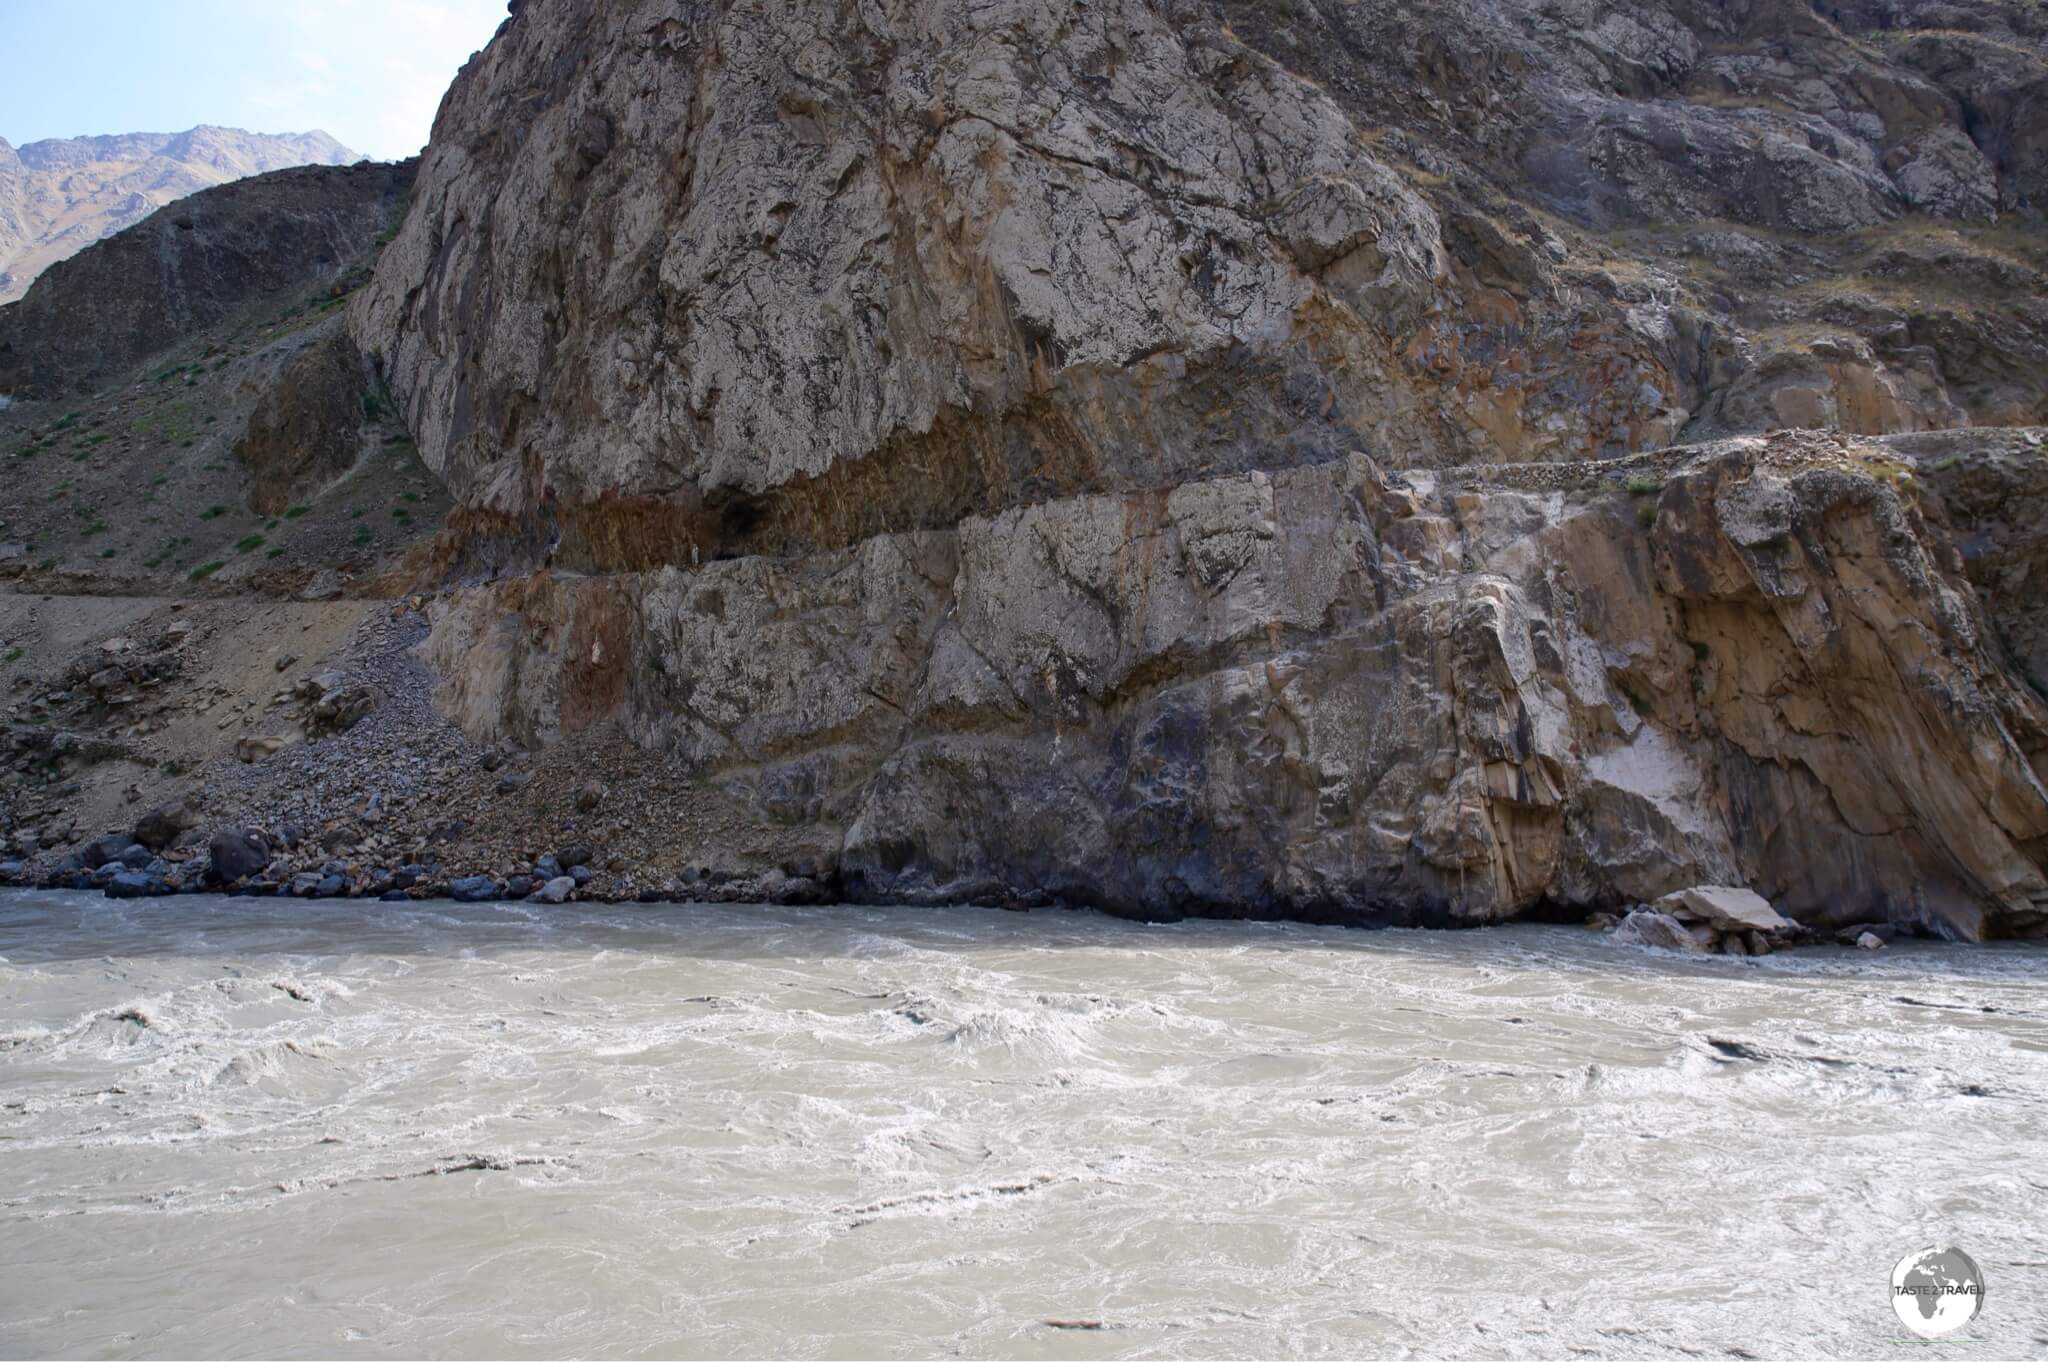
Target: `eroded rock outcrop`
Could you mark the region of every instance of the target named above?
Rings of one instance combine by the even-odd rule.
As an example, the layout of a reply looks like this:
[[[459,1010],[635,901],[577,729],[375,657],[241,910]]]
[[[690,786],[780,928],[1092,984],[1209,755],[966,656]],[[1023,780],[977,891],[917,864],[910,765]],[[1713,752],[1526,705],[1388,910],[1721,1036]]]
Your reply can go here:
[[[275,516],[353,468],[377,434],[372,423],[380,397],[368,366],[337,317],[319,324],[260,397],[233,452],[250,473],[249,505],[258,512]]]
[[[2034,208],[2024,130],[1977,140],[1959,87],[1898,65],[1806,4],[1009,4],[557,4],[529,0],[449,92],[409,215],[349,319],[456,498],[429,646],[446,706],[476,736],[539,745],[614,726],[774,820],[829,836],[838,894],[915,901],[1048,896],[1135,911],[1451,922],[1646,902],[1691,885],[1748,885],[1806,923],[1897,920],[1971,938],[2048,928],[2048,799],[2036,774],[2048,713],[2015,666],[2039,630],[2002,624],[2012,574],[1968,549],[1985,511],[1934,490],[1938,458],[2014,473],[2018,437],[1971,432],[1934,457],[1909,443],[1761,430],[1813,425],[1869,435],[2036,419],[2042,389],[2009,361],[2039,335],[1956,301],[1827,313],[1838,339],[1791,332],[1729,296],[1730,270],[1782,281],[1877,268],[1869,231],[1916,211],[1968,222]],[[2025,278],[2034,267],[1968,239],[1968,259]],[[1677,254],[1646,223],[1697,223]],[[1651,454],[1685,433],[1753,433]]]
[[[2048,925],[2048,799],[2035,774],[2048,712],[2005,668],[1940,518],[1889,449],[1799,436],[1673,452],[1630,495],[1598,471],[1542,466],[1483,475],[1379,469],[1368,458],[1184,484],[1165,494],[1092,494],[795,559],[749,559],[606,578],[528,578],[444,597],[429,654],[448,678],[444,699],[472,730],[544,744],[609,721],[744,790],[769,815],[842,827],[844,891],[884,899],[947,900],[1033,891],[1158,914],[1259,912],[1404,921],[1479,921],[1558,906],[1639,903],[1700,882],[1747,884],[1802,920],[1825,924],[1888,917],[1972,936]]]

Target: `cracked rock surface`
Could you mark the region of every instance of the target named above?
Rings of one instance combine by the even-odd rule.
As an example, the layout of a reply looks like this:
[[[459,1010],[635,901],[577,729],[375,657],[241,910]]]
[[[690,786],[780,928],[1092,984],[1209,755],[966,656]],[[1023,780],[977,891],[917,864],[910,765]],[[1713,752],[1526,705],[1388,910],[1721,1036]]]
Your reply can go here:
[[[454,500],[426,644],[443,710],[477,738],[543,749],[612,733],[816,846],[840,895],[888,901],[1059,899],[1132,911],[1452,923],[1649,902],[1695,884],[1747,886],[1806,924],[1893,920],[1968,938],[2048,930],[2048,812],[2030,532],[1991,488],[2031,472],[2043,417],[2040,177],[2034,110],[2047,30],[2031,6],[1913,3],[1196,3],[528,3],[463,73],[444,103],[407,219],[349,317]]]
[[[2048,413],[2048,233],[2042,232],[2048,21],[2028,0],[785,0],[524,0],[453,84],[419,166],[288,174],[195,203],[177,241],[146,224],[81,253],[0,318],[0,417],[20,486],[0,548],[0,678],[12,706],[0,829],[31,875],[172,809],[180,884],[220,833],[262,842],[264,889],[359,893],[1088,904],[1124,913],[1448,924],[1605,913],[1686,947],[1752,954],[1826,936],[2048,934],[2048,621],[2040,588]],[[164,321],[109,351],[105,333],[133,305]],[[247,250],[247,291],[216,276]],[[138,473],[163,448],[194,467]],[[61,480],[91,470],[104,507]]]

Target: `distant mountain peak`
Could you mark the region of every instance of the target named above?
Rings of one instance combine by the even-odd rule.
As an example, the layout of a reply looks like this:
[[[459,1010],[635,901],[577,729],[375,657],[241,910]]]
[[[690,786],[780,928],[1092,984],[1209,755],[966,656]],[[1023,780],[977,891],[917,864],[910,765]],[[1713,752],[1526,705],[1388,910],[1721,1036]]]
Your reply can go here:
[[[308,164],[342,165],[364,159],[323,129],[272,134],[201,123],[180,132],[136,132],[39,139],[16,146],[0,138],[0,170],[6,171],[6,202],[0,205],[0,305],[19,297],[43,270],[87,245],[136,222],[163,205],[203,188],[270,171]]]

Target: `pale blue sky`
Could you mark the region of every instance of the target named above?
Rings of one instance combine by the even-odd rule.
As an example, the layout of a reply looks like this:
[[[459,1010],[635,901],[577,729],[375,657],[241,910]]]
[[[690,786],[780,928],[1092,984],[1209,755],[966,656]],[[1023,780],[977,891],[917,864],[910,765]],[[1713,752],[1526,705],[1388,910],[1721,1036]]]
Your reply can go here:
[[[410,156],[425,143],[441,95],[465,59],[487,42],[507,13],[504,0],[0,0],[0,46],[6,74],[0,78],[0,136],[17,145],[49,137],[132,132],[175,132],[206,122],[261,132],[301,132],[320,127],[359,152],[384,160]]]

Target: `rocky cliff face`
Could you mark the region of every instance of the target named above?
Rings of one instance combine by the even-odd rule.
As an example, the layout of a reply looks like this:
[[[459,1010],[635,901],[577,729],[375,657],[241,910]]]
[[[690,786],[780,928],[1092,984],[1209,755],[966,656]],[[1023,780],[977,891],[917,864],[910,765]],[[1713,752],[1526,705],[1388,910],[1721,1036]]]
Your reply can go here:
[[[914,901],[1044,895],[1135,910],[1459,921],[1640,901],[1699,880],[1748,883],[1813,922],[1887,916],[1973,937],[2048,928],[2038,623],[2026,598],[2035,537],[1988,488],[2033,479],[2039,436],[1998,432],[2047,418],[2041,17],[2032,5],[1571,0],[796,4],[527,1],[449,92],[405,223],[349,317],[455,498],[431,642],[446,705],[475,734],[543,745],[614,728],[770,821],[809,830],[845,895]]]
[[[20,297],[48,266],[146,217],[160,207],[205,188],[278,169],[304,165],[345,165],[360,158],[323,131],[273,135],[202,125],[178,134],[134,134],[42,140],[15,148],[0,139],[0,305]]]

